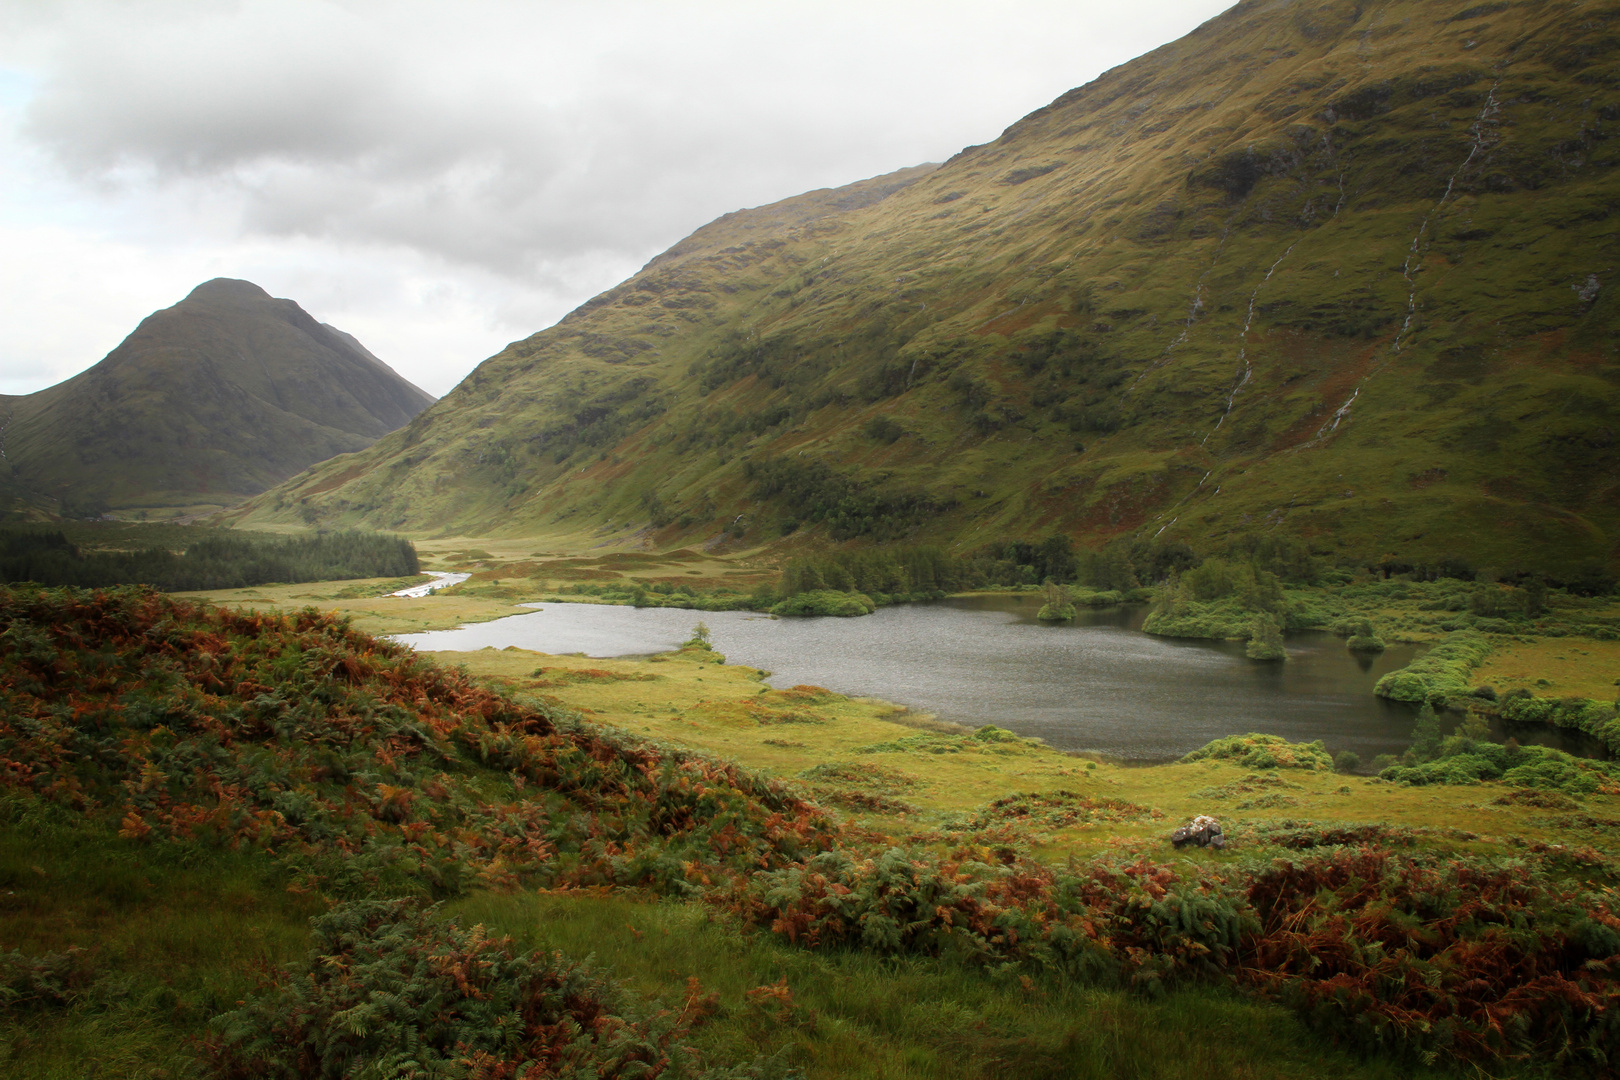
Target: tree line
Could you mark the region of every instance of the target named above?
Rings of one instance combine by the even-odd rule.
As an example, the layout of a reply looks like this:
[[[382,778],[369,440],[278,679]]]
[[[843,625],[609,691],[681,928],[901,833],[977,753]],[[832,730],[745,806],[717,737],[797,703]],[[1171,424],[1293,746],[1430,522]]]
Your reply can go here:
[[[785,564],[778,592],[783,598],[824,590],[864,593],[882,602],[919,598],[976,588],[1041,584],[1048,581],[1123,592],[1160,581],[1172,573],[1197,563],[1196,555],[1185,544],[1114,543],[1097,552],[1077,550],[1068,535],[1054,534],[1041,540],[1021,539],[995,542],[961,555],[937,546],[895,546],[831,552],[794,559]]]
[[[214,590],[283,583],[413,575],[420,572],[417,554],[409,539],[365,531],[344,531],[281,539],[259,539],[226,535],[210,536],[193,541],[178,552],[157,546],[130,550],[83,550],[58,531],[0,531],[0,581],[95,588],[126,584],[149,584],[165,591]]]

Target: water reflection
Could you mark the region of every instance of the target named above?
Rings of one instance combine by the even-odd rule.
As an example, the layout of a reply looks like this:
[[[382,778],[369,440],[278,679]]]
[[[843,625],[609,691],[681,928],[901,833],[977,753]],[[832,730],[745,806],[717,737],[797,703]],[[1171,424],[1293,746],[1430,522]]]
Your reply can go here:
[[[1321,739],[1333,750],[1353,749],[1364,759],[1406,748],[1413,721],[1412,707],[1379,699],[1371,692],[1380,675],[1409,663],[1420,648],[1396,645],[1377,657],[1351,655],[1333,634],[1291,635],[1287,664],[1250,662],[1241,644],[1159,639],[1139,632],[1147,609],[1132,606],[1086,611],[1070,626],[1044,626],[1033,618],[1042,603],[1036,596],[985,596],[887,608],[865,618],[772,619],[753,613],[719,613],[551,603],[538,612],[452,630],[399,637],[421,650],[466,650],[513,645],[544,652],[615,656],[651,654],[677,646],[700,618],[710,626],[716,647],[733,662],[767,669],[774,687],[811,683],[849,694],[880,697],[968,725],[992,723],[1045,739],[1053,746],[1148,762],[1172,759],[1217,737],[1251,731],[1271,732],[1298,741]]]

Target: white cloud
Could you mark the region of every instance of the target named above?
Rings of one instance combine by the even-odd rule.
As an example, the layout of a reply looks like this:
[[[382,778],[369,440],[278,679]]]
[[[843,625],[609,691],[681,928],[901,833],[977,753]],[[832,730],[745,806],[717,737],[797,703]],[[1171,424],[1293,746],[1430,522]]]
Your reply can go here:
[[[10,30],[0,52],[0,153],[0,229],[27,247],[30,269],[5,273],[11,315],[0,326],[0,389],[32,389],[96,361],[152,307],[174,302],[210,272],[250,278],[347,330],[424,387],[440,394],[488,352],[553,320],[705,222],[728,211],[950,155],[1111,66],[1184,32],[1221,8],[1208,0],[1160,3],[1149,20],[1118,5],[1031,0],[995,3],[824,0],[687,3],[470,0],[243,0],[230,4],[21,1],[2,8]],[[80,327],[44,325],[63,311],[76,296]]]

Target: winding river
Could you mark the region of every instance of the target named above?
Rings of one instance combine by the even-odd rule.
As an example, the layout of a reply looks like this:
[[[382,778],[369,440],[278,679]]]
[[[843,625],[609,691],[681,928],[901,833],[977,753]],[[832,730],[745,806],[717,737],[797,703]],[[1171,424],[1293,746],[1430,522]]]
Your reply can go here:
[[[1422,647],[1395,646],[1376,658],[1356,657],[1331,633],[1290,635],[1287,664],[1250,662],[1241,644],[1156,638],[1139,632],[1146,608],[1085,609],[1071,626],[1044,626],[1033,618],[1043,601],[1031,595],[970,597],[885,608],[867,617],[774,619],[757,613],[547,603],[534,612],[452,630],[399,636],[398,640],[424,651],[517,647],[555,654],[580,653],[596,657],[647,655],[675,648],[701,619],[710,627],[715,647],[731,662],[767,669],[772,687],[811,683],[847,694],[882,698],[970,726],[994,723],[1066,750],[1092,751],[1142,763],[1169,760],[1221,736],[1259,730],[1299,741],[1322,739],[1331,750],[1354,750],[1367,762],[1376,754],[1401,751],[1409,742],[1414,710],[1373,696],[1378,677],[1411,661]]]

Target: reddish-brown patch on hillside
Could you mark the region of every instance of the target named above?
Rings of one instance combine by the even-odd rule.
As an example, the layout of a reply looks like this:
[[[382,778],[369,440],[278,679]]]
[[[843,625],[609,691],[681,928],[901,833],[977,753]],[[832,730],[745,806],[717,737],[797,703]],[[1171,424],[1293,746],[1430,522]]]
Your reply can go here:
[[[1534,335],[1507,344],[1503,349],[1504,358],[1511,364],[1530,365],[1549,370],[1564,370],[1575,364],[1585,366],[1585,350],[1580,351],[1583,359],[1577,360],[1566,350],[1568,331],[1564,327]]]
[[[335,489],[348,481],[357,477],[364,471],[364,467],[358,463],[347,467],[332,476],[321,481],[307,490],[307,494],[318,494]]]
[[[1409,482],[1413,488],[1420,489],[1430,486],[1447,478],[1448,474],[1446,469],[1438,467],[1433,467],[1411,476]]]
[[[1078,520],[1082,530],[1100,536],[1109,537],[1135,529],[1145,523],[1149,514],[1163,505],[1170,493],[1169,477],[1163,472],[1151,478],[1141,476],[1109,486],[1086,509]]]
[[[1307,517],[1302,523],[1295,525],[1294,530],[1301,539],[1310,540],[1326,535],[1333,536],[1334,530],[1326,524],[1318,524]]]
[[[1322,427],[1343,404],[1376,366],[1378,358],[1388,346],[1388,340],[1381,340],[1365,348],[1352,362],[1341,366],[1324,377],[1317,387],[1321,402],[1318,409],[1304,415],[1275,439],[1272,445],[1273,452],[1296,448],[1312,439]]]
[[[589,467],[585,475],[594,481],[609,482],[621,479],[630,474],[639,463],[637,456],[622,453],[622,443],[615,447],[612,456]]]
[[[1001,314],[994,316],[971,331],[975,336],[984,336],[990,334],[1009,336],[1018,331],[1033,326],[1058,309],[1057,301],[1049,300],[1032,305],[1022,304]]]
[[[618,581],[623,576],[616,572],[591,568],[570,567],[558,568],[547,567],[540,576],[562,580],[579,581]]]
[[[1482,485],[1483,492],[1492,497],[1515,502],[1533,501],[1533,493],[1520,477],[1512,475],[1490,479]]]
[[[1027,500],[1026,506],[1039,511],[1031,527],[1036,533],[1061,532],[1073,535],[1084,535],[1090,531],[1086,523],[1086,508],[1092,500],[1091,495],[1096,483],[1095,476],[1076,477],[1059,487],[1041,488]]]
[[[474,571],[470,579],[475,582],[489,582],[536,576],[543,564],[535,561],[522,561],[520,562],[506,563]]]
[[[1608,354],[1596,348],[1583,349],[1578,348],[1567,351],[1562,359],[1572,368],[1581,369],[1600,367],[1606,368],[1615,362],[1613,354]]]

